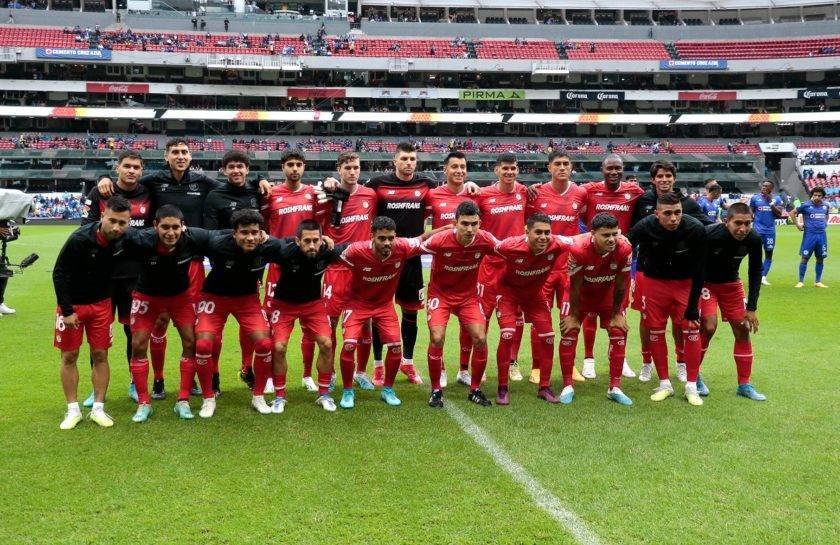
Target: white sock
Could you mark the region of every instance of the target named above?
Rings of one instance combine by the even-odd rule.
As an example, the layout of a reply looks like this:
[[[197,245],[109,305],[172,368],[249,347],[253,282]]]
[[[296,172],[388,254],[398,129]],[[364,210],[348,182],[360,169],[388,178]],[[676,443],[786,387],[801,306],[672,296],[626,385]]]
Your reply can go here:
[[[696,382],[686,382],[685,389],[686,393],[693,394],[697,394],[697,386]]]
[[[78,402],[74,402],[72,403],[68,403],[68,413],[73,414],[80,414],[81,412],[80,407]]]
[[[104,402],[94,402],[92,408],[92,412],[97,412],[95,413],[104,412]]]
[[[403,358],[402,363],[405,365],[413,365],[413,359],[411,359]]]
[[[383,367],[384,365],[384,364],[383,360],[374,360],[373,365],[374,363],[374,367]]]
[[[660,380],[660,388],[666,388],[673,389],[670,379],[663,379],[665,380]]]

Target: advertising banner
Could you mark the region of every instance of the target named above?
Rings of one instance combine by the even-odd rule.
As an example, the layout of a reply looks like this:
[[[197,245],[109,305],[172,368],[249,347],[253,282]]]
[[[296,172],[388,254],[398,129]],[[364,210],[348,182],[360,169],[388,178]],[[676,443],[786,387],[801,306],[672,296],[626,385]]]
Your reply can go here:
[[[700,92],[678,92],[678,100],[683,101],[720,101],[737,100],[737,91],[702,91]]]
[[[290,87],[287,92],[289,98],[346,98],[346,88],[300,88]]]
[[[561,97],[568,101],[625,101],[625,92],[621,91],[585,91],[569,90],[561,93]]]
[[[148,94],[150,89],[149,84],[125,83],[98,83],[86,82],[86,92],[91,93],[103,93],[126,94]]]
[[[458,96],[459,100],[488,101],[526,100],[526,93],[524,89],[461,89]]]
[[[810,88],[806,89],[801,89],[797,91],[797,99],[813,100],[830,99],[836,99],[840,98],[840,88]]]
[[[47,59],[93,60],[91,61],[102,60],[111,60],[112,54],[111,50],[101,49],[69,49],[47,48],[36,48],[36,58]]]
[[[660,70],[689,70],[693,71],[698,70],[726,70],[728,67],[728,60],[671,60],[660,60]]]

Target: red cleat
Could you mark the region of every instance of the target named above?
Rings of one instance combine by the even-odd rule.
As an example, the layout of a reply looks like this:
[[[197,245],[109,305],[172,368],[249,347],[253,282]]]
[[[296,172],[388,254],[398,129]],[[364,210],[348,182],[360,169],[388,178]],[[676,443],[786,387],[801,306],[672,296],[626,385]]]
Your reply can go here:
[[[557,398],[549,387],[539,389],[537,393],[537,397],[543,399],[549,403],[555,404],[560,402],[558,397]]]
[[[498,390],[496,403],[499,405],[509,405],[509,395],[507,387],[499,387]]]
[[[409,382],[413,384],[419,385],[423,384],[423,380],[417,373],[415,367],[412,363],[402,363],[399,368],[400,371],[407,376]]]
[[[374,372],[373,383],[375,387],[380,387],[380,388],[384,386],[384,365],[376,366],[375,364],[374,368]]]

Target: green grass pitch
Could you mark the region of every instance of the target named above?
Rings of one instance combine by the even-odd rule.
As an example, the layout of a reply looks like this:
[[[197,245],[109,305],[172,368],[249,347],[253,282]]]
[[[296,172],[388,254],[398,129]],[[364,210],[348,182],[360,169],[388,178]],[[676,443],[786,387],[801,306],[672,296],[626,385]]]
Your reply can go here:
[[[427,408],[428,389],[399,381],[396,388],[405,405],[388,409],[373,392],[357,393],[356,409],[327,415],[300,386],[299,356],[291,355],[289,404],[285,415],[260,416],[249,408],[247,390],[236,378],[239,363],[235,324],[229,322],[222,364],[222,395],[215,419],[180,422],[172,413],[172,391],[177,387],[177,340],[172,334],[167,364],[169,399],[156,403],[153,419],[142,426],[129,422],[134,406],[127,397],[128,372],[119,335],[111,356],[112,378],[107,407],[117,424],[107,431],[86,420],[70,433],[57,429],[65,408],[58,375],[58,354],[51,344],[55,302],[49,273],[70,227],[25,226],[22,238],[9,246],[12,262],[35,250],[42,259],[10,282],[6,299],[18,314],[0,317],[0,544],[357,543],[380,544],[574,544],[573,536],[540,508],[446,412]],[[605,337],[600,333],[597,348],[599,379],[578,387],[573,406],[550,406],[536,399],[530,383],[513,383],[511,407],[483,409],[466,403],[466,389],[454,383],[457,331],[451,327],[446,354],[451,378],[445,401],[461,409],[534,478],[586,522],[604,544],[837,544],[840,462],[837,374],[840,264],[829,258],[824,279],[830,290],[813,289],[813,261],[805,289],[794,290],[800,234],[788,226],[780,229],[770,288],[762,289],[753,381],[769,400],[760,404],[736,397],[731,335],[724,323],[711,347],[702,373],[712,392],[703,407],[691,408],[679,395],[658,405],[648,400],[652,385],[625,378],[624,390],[636,403],[628,409],[606,401]],[[638,370],[637,313],[633,313],[628,358]],[[426,334],[422,322],[415,359],[424,377]],[[494,356],[497,328],[493,326],[487,393],[495,392]],[[89,392],[87,357],[83,349],[81,398]],[[829,229],[830,247],[840,249],[840,229]],[[531,357],[522,351],[526,371]]]

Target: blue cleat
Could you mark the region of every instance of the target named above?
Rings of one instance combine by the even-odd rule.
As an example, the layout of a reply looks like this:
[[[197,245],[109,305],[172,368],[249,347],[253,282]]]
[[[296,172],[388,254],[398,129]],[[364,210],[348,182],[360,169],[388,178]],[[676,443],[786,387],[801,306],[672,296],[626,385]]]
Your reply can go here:
[[[140,402],[139,401],[139,400],[135,384],[133,382],[129,384],[128,391],[128,395],[130,399],[136,403]]]
[[[568,404],[572,403],[574,396],[574,388],[571,386],[565,386],[561,392],[559,399],[560,403],[569,405]]]
[[[343,389],[342,397],[339,404],[341,408],[346,409],[350,409],[354,408],[355,404],[355,394],[353,389]]]
[[[375,389],[375,387],[373,383],[365,373],[361,372],[357,372],[354,376],[354,380],[361,390],[371,391]]]
[[[631,399],[618,388],[610,388],[607,393],[607,398],[618,403],[619,404],[625,406],[631,406],[633,403]]]
[[[401,405],[401,401],[396,395],[392,387],[385,387],[381,390],[380,399],[390,406],[397,406]]]
[[[698,395],[705,397],[709,395],[710,391],[709,389],[703,381],[699,372],[696,380],[697,390]]]
[[[86,408],[92,408],[93,404],[95,400],[95,392],[91,391],[90,395],[83,401],[83,407]]]
[[[133,422],[138,423],[146,422],[152,414],[152,409],[151,405],[147,404],[140,404],[137,409],[136,413],[133,415],[132,420]]]
[[[737,395],[756,401],[766,401],[766,396],[756,391],[751,384],[747,383],[738,386]]]
[[[193,419],[194,416],[189,405],[188,401],[184,400],[180,400],[175,404],[173,409],[175,414],[180,418],[186,420]]]

